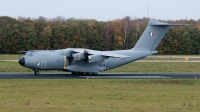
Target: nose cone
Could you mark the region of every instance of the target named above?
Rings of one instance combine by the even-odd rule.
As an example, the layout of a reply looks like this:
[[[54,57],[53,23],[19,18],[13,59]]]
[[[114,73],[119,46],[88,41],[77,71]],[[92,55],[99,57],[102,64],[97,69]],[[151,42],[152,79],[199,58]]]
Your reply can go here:
[[[25,58],[23,57],[19,60],[19,64],[23,66],[25,65]]]

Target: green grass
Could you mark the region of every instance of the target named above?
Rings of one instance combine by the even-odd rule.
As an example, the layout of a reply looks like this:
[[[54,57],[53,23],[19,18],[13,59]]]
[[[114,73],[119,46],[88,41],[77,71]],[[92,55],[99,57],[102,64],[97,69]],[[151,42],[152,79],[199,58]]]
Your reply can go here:
[[[40,111],[44,112],[55,111],[84,112],[92,112],[96,111],[111,112],[119,112],[123,111],[128,112],[159,112],[163,111],[170,112],[195,112],[200,111],[200,99],[199,95],[200,91],[199,87],[200,83],[200,80],[190,79],[97,79],[40,79],[42,80],[34,79],[6,79],[0,81],[0,105],[1,111],[13,111],[17,112],[26,111]]]
[[[172,61],[177,60],[181,61],[185,61],[185,58],[160,58],[152,57],[148,57],[141,60],[151,60],[149,61],[154,60],[159,60],[170,61],[171,60]],[[191,61],[200,61],[200,58],[188,58],[190,62]]]
[[[20,63],[16,62],[0,62],[0,72],[30,72],[33,70],[24,67],[18,64]]]
[[[195,73],[200,72],[199,63],[197,62],[132,62],[132,63],[122,66],[121,67],[106,71],[107,72],[147,72],[145,73],[150,72],[168,72],[185,73],[190,72]]]
[[[0,54],[0,60],[18,60],[25,54]]]

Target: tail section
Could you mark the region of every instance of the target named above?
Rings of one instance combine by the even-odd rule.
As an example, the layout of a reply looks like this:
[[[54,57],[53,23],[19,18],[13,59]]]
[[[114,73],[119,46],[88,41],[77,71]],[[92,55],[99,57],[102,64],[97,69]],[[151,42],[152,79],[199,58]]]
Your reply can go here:
[[[164,36],[168,30],[171,26],[178,26],[191,25],[189,24],[169,24],[162,22],[161,22],[154,20],[150,20],[147,27],[136,44],[133,49],[141,49],[154,51],[157,47]]]

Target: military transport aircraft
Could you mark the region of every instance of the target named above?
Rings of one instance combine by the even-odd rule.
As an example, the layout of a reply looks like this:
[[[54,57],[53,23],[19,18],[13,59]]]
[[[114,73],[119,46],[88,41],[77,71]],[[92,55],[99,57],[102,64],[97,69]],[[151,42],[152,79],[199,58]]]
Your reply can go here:
[[[109,70],[126,64],[146,57],[156,53],[159,52],[155,50],[162,39],[170,27],[171,26],[190,25],[188,24],[169,24],[162,22],[154,20],[150,20],[147,27],[134,47],[128,50],[103,51],[98,51],[89,49],[79,48],[69,48],[58,50],[40,50],[20,51],[26,53],[26,54],[19,59],[19,64],[23,66],[31,69],[34,71],[35,75],[38,75],[40,70],[64,70],[69,71],[73,74],[83,75],[84,74],[89,74],[93,75],[97,74],[102,71]]]

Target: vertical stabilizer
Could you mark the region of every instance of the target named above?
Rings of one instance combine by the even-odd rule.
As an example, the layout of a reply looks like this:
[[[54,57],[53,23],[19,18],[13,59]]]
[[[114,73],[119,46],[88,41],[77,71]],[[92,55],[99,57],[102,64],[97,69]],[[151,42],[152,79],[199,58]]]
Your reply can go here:
[[[150,20],[147,27],[141,36],[136,44],[133,49],[141,49],[154,51],[157,47],[164,36],[170,27],[171,26],[190,25],[188,24],[169,24],[162,22],[161,22],[154,20]]]

